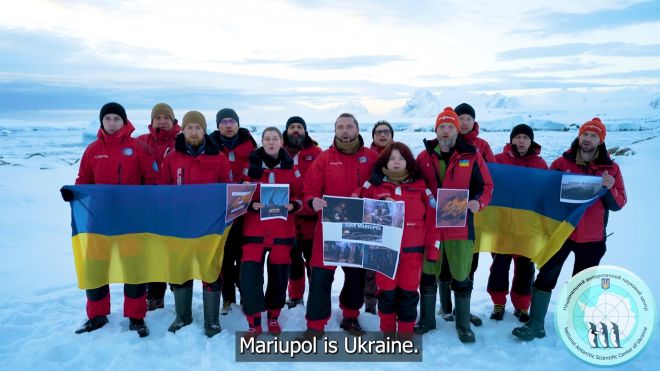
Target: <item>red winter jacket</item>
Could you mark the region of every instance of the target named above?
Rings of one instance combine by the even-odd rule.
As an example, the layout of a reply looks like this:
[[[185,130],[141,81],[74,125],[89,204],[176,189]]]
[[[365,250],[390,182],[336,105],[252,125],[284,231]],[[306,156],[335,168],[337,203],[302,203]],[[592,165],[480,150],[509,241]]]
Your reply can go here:
[[[535,142],[532,142],[526,155],[521,157],[511,143],[507,143],[504,148],[502,153],[495,155],[495,161],[500,164],[504,164],[524,167],[548,170],[548,165],[540,156],[541,146]]]
[[[292,147],[285,132],[283,135],[285,145],[284,147],[293,158],[294,165],[296,165],[304,178],[309,168],[313,162],[323,151],[318,145],[318,143],[311,139],[307,133],[301,149],[296,152]],[[317,214],[308,208],[305,208],[296,214],[296,230],[298,239],[313,239],[316,222],[318,218]]]
[[[181,130],[181,128],[178,124],[174,124],[171,130],[167,131],[166,130],[156,129],[151,125],[148,126],[150,133],[144,134],[137,137],[137,140],[145,143],[160,166],[167,154],[174,151],[175,139],[177,135]]]
[[[337,149],[334,145],[321,153],[313,163],[306,174],[303,193],[305,206],[311,209],[311,200],[316,197],[320,198],[324,195],[350,197],[356,188],[362,186],[371,175],[373,165],[377,157],[377,153],[365,147],[362,138],[359,134],[360,148],[356,153],[351,155],[343,153]],[[315,231],[311,265],[318,267],[323,267],[323,254],[322,225],[319,217]]]
[[[383,151],[385,147],[380,147],[375,144],[375,142],[372,142],[370,146],[370,149],[374,151],[378,154],[379,154]]]
[[[76,184],[104,184],[129,185],[156,184],[158,169],[157,163],[144,144],[129,136],[135,129],[128,120],[121,129],[112,135],[107,134],[101,127],[97,134],[98,139],[90,144],[86,149],[81,160]]]
[[[278,157],[279,163],[272,169],[266,166],[263,160],[267,155],[261,146],[249,156],[248,166],[243,170],[241,182],[249,182],[258,184],[251,203],[260,202],[261,184],[289,184],[289,203],[294,204],[294,209],[289,211],[287,220],[280,219],[260,220],[260,212],[254,210],[251,205],[244,217],[244,224],[243,229],[244,243],[254,243],[270,245],[293,245],[296,233],[295,228],[295,215],[302,207],[301,199],[303,186],[302,181],[302,175],[285,149],[281,148]]]
[[[495,157],[491,148],[487,141],[483,139],[478,137],[479,133],[479,125],[476,121],[474,124],[473,130],[465,135],[459,134],[467,143],[476,147],[483,156],[484,161],[489,162],[496,162]]]
[[[469,200],[479,200],[481,210],[491,202],[493,187],[493,182],[485,162],[476,148],[464,142],[459,135],[453,150],[441,187],[451,189],[469,189]],[[429,188],[437,195],[439,163],[442,159],[435,149],[438,145],[438,139],[428,141],[424,139],[425,149],[417,156],[417,162]],[[475,235],[472,211],[468,210],[466,226],[461,228],[436,228],[440,241],[453,240],[475,240]]]
[[[609,157],[607,150],[604,144],[598,145],[598,156],[586,166],[576,165],[576,157],[579,147],[577,138],[572,144],[570,149],[552,163],[550,169],[571,173],[600,176],[606,171],[615,178],[615,183],[605,195],[598,201],[588,208],[569,239],[579,243],[604,241],[606,238],[606,228],[608,220],[609,211],[617,211],[624,207],[627,201],[625,187],[619,166]]]
[[[175,151],[171,152],[164,158],[158,184],[171,185],[200,184],[217,183],[230,183],[229,177],[230,165],[224,154],[220,152],[218,147],[205,134],[205,143],[203,152],[198,154],[193,154],[186,144],[182,133],[176,137],[175,144]]]
[[[400,184],[389,182],[380,169],[374,169],[372,177],[354,193],[352,197],[360,197],[380,200],[391,198],[396,201],[405,201],[405,222],[401,246],[401,253],[418,253],[423,254],[426,249],[434,249],[435,233],[427,228],[427,216],[432,216],[435,211],[434,206],[435,202],[431,192],[426,186],[425,182],[422,178],[412,181],[408,179]]]
[[[229,148],[222,140],[220,132],[216,130],[209,136],[225,155],[231,164],[231,172],[230,177],[233,182],[238,182],[242,175],[242,172],[248,162],[248,158],[251,152],[257,148],[257,145],[255,141],[248,130],[244,128],[239,128],[237,134],[235,146],[233,148]]]

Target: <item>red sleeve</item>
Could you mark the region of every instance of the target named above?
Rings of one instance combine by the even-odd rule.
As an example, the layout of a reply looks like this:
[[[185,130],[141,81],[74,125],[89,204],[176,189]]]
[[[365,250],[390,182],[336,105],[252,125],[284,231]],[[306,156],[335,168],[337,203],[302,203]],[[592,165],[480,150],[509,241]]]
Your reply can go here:
[[[324,191],[324,175],[326,164],[325,158],[327,157],[324,151],[317,159],[313,161],[307,172],[304,180],[303,195],[303,200],[305,207],[309,207],[309,201],[316,197],[322,198]]]
[[[495,157],[492,150],[490,146],[487,142],[483,142],[485,143],[483,157],[486,162],[495,163],[496,161]]]
[[[485,208],[491,202],[494,185],[489,171],[486,164],[483,159],[479,156],[475,156],[479,169],[483,183],[483,189],[481,193],[478,198],[478,200],[480,203],[480,209]]]
[[[83,155],[80,162],[78,175],[75,183],[76,185],[83,184],[93,184],[95,183],[94,179],[94,175],[91,162],[91,157],[90,150],[91,146],[88,146]]]
[[[624,207],[627,202],[627,197],[624,183],[620,169],[618,164],[614,163],[612,169],[614,173],[609,175],[613,176],[615,178],[615,182],[604,197],[605,204],[609,210],[617,211]]]

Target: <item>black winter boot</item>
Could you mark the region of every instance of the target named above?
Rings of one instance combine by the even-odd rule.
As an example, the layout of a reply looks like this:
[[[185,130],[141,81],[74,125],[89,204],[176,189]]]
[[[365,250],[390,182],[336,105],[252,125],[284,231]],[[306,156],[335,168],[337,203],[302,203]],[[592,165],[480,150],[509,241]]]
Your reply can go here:
[[[417,334],[423,334],[429,331],[436,329],[435,308],[437,289],[437,284],[426,286],[421,286],[420,291],[421,295],[420,300],[420,315],[418,323],[415,325],[414,332]]]
[[[206,290],[203,290],[204,323],[205,332],[206,336],[210,338],[216,335],[222,331],[219,321],[220,297],[220,292],[218,291],[214,292]]]
[[[149,331],[144,321],[144,319],[130,318],[129,319],[129,330],[134,331],[136,331],[141,338],[149,335]]]
[[[540,290],[533,288],[531,306],[529,316],[529,321],[523,326],[515,328],[512,332],[513,335],[524,341],[530,341],[536,338],[541,338],[545,337],[544,323],[549,304],[551,297],[551,292]]]
[[[88,320],[79,328],[74,332],[77,334],[81,334],[87,332],[91,332],[96,330],[102,327],[109,322],[106,316],[98,316]]]
[[[183,327],[192,323],[192,301],[193,287],[182,287],[173,289],[176,317],[167,330],[174,333]]]
[[[445,321],[454,321],[454,315],[452,309],[451,291],[449,286],[449,282],[440,282],[438,286],[439,287],[440,307],[438,312]]]
[[[456,327],[458,336],[461,342],[466,343],[471,343],[475,342],[475,336],[470,327],[470,308],[471,292],[455,293],[456,309]]]

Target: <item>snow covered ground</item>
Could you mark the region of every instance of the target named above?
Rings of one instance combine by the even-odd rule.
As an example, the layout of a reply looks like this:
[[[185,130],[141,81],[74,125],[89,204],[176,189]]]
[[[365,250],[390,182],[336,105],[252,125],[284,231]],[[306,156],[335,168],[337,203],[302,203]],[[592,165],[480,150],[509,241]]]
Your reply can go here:
[[[77,336],[73,331],[85,321],[85,294],[77,288],[70,241],[70,208],[60,197],[58,190],[63,184],[72,184],[78,170],[77,160],[85,149],[81,142],[84,127],[33,127],[0,124],[0,257],[0,278],[4,281],[0,288],[0,369],[12,370],[35,369],[269,369],[345,368],[343,364],[243,364],[234,362],[234,331],[247,330],[247,324],[237,305],[229,316],[221,316],[222,333],[211,339],[204,337],[203,330],[201,284],[196,281],[193,302],[194,323],[173,335],[166,330],[174,316],[173,297],[167,292],[165,309],[147,313],[147,322],[152,334],[142,340],[128,330],[128,320],[122,316],[123,295],[121,285],[111,285],[112,313],[109,317],[110,323],[101,330]],[[511,330],[519,325],[509,305],[504,321],[492,322],[488,318],[492,306],[485,287],[491,258],[483,253],[476,276],[472,305],[473,311],[484,319],[484,326],[475,329],[477,343],[465,346],[458,341],[453,324],[438,319],[439,328],[424,337],[424,362],[404,365],[412,369],[480,370],[521,368],[538,370],[591,368],[572,356],[561,342],[552,323],[556,292],[546,322],[547,338],[523,344],[511,336]],[[660,296],[660,276],[657,270],[657,212],[660,208],[658,192],[660,168],[660,129],[646,131],[608,132],[607,146],[630,146],[636,155],[616,158],[621,167],[628,193],[628,205],[621,211],[610,215],[608,250],[602,264],[619,265],[634,272],[646,282],[658,300]],[[537,131],[535,140],[543,145],[543,156],[549,163],[568,147],[577,132]],[[623,367],[627,369],[647,369],[660,362],[660,343],[657,323],[653,339],[640,356]],[[281,321],[284,331],[304,330],[304,306],[282,311]],[[422,137],[431,137],[434,133],[408,131],[395,133],[395,139],[409,143],[416,154],[420,151]],[[339,269],[333,289],[333,313],[327,330],[339,330],[340,313],[337,307],[339,289],[344,278]],[[497,154],[508,139],[508,132],[490,132],[482,134]],[[378,331],[378,317],[364,313],[359,319],[367,330]],[[394,363],[360,364],[366,369],[400,369],[402,365]],[[333,136],[327,129],[312,134],[326,148]],[[569,278],[573,260],[570,256],[560,278],[560,285]],[[362,132],[365,139],[370,139],[370,132]]]

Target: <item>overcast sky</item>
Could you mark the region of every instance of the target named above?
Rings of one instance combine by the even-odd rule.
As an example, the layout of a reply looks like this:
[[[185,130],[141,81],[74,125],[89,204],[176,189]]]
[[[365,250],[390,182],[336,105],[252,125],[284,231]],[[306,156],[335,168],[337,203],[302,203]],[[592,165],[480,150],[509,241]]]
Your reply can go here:
[[[214,109],[232,105],[241,109],[280,112],[295,108],[330,109],[358,103],[377,115],[401,106],[421,87],[436,92],[452,90],[518,95],[559,88],[584,89],[606,89],[660,85],[660,1],[612,0],[548,1],[395,1],[391,0],[355,1],[330,0],[306,1],[43,1],[21,0],[4,7],[0,15],[0,112],[33,109],[90,109],[115,99],[130,107],[149,107],[160,100],[198,109]]]

